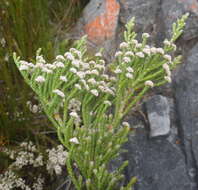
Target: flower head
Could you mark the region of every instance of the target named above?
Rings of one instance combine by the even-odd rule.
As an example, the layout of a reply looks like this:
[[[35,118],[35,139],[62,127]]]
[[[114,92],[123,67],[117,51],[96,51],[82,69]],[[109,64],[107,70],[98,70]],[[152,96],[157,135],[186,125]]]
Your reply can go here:
[[[61,80],[65,82],[67,82],[67,80],[66,76],[60,76],[60,80]]]
[[[130,73],[126,73],[126,77],[130,79],[134,78],[132,77],[134,76]]]
[[[72,137],[74,138],[69,139],[69,142],[76,144],[80,144],[77,138],[76,137]]]
[[[30,68],[26,65],[21,65],[19,68],[20,71],[28,70]]]
[[[36,82],[41,83],[45,82],[45,78],[42,76],[38,76],[35,80]]]
[[[90,92],[95,96],[98,96],[99,95],[98,90],[94,89],[93,88]]]
[[[63,98],[65,97],[65,95],[61,90],[57,89],[56,89],[52,91],[54,92],[52,93],[54,93]]]
[[[128,57],[124,57],[123,60],[125,63],[130,63],[131,61],[132,60]]]
[[[122,42],[120,45],[121,50],[123,48],[128,48],[129,46],[127,42]]]
[[[144,53],[140,52],[137,52],[136,55],[137,56],[141,58],[144,58]]]
[[[145,85],[151,87],[151,88],[154,87],[154,83],[150,80],[149,80],[145,82]]]

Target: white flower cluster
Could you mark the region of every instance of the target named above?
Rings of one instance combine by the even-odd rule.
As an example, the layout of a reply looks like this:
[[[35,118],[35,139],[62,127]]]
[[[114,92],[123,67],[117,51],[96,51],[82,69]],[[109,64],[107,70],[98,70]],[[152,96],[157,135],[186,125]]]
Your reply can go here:
[[[158,60],[159,61],[155,63],[156,65],[159,62],[164,62],[166,63],[162,66],[166,74],[166,76],[164,76],[164,79],[169,82],[171,82],[171,74],[169,64],[173,64],[171,56],[167,54],[163,48],[159,48],[151,46],[141,43],[134,39],[130,40],[132,41],[126,42],[122,42],[120,45],[120,50],[119,50],[115,53],[115,57],[121,64],[117,65],[117,66],[114,70],[115,74],[120,76],[124,73],[125,77],[128,79],[135,80],[137,75],[136,74],[137,67],[139,72],[139,66],[138,68],[136,64],[137,63],[142,59],[145,61],[140,64],[154,64],[154,63],[148,63],[148,59],[153,60],[155,56]],[[164,41],[165,46],[174,49],[172,50],[176,50],[176,45],[167,40]],[[150,80],[148,80],[144,82],[145,86],[154,87],[154,82]],[[143,41],[148,39],[150,34],[144,33],[142,36]],[[144,66],[147,67],[148,69],[148,66]]]
[[[30,111],[35,114],[36,113],[40,113],[41,111],[41,106],[40,105],[32,104],[32,102],[31,101],[27,101],[26,104]]]
[[[65,161],[67,157],[67,153],[62,145],[57,146],[57,148],[48,149],[45,153],[41,153],[31,141],[29,142],[23,142],[19,145],[19,149],[15,150],[11,150],[6,148],[3,149],[3,152],[7,154],[10,158],[10,159],[14,160],[12,164],[10,164],[6,172],[2,174],[0,174],[0,189],[5,190],[10,190],[15,188],[19,188],[26,190],[43,190],[44,183],[45,179],[40,175],[36,178],[33,180],[37,180],[32,184],[32,188],[30,188],[27,184],[26,186],[25,180],[21,177],[20,177],[13,172],[17,170],[20,171],[26,166],[30,167],[31,166],[34,168],[42,167],[46,168],[47,172],[51,175],[53,175],[55,170],[55,175],[61,174],[62,170],[62,169],[65,165]],[[44,159],[44,154],[48,154],[48,160]]]
[[[43,190],[44,180],[45,182],[44,177],[43,179],[40,175],[37,179],[38,180],[34,183],[33,184],[32,188],[34,189],[32,190]]]
[[[100,95],[100,92],[109,94],[113,95],[115,94],[114,90],[111,86],[111,81],[116,79],[105,74],[106,70],[105,65],[105,61],[101,57],[103,56],[100,52],[96,54],[97,60],[84,61],[82,58],[81,52],[75,48],[71,48],[70,51],[65,53],[64,56],[60,55],[57,56],[55,61],[51,64],[46,62],[42,55],[37,55],[35,64],[29,63],[22,60],[19,63],[19,70],[25,73],[29,73],[30,78],[33,82],[33,84],[43,84],[49,80],[55,81],[56,84],[52,90],[53,93],[56,94],[62,98],[65,98],[65,94],[60,87],[59,89],[60,83],[69,83],[72,79],[76,79],[76,83],[72,85],[79,90],[85,90],[89,92],[93,95],[97,97]],[[127,56],[124,61],[128,62],[131,60]]]
[[[43,160],[43,156],[41,152],[40,154],[38,150],[37,150],[35,145],[30,141],[31,142],[24,142],[20,144],[21,149],[17,151],[18,150],[14,150],[4,149],[4,152],[9,155],[10,158],[15,160],[10,166],[10,168],[14,167],[20,169],[24,167],[24,166],[31,165],[34,167],[36,167],[43,166],[44,164]]]
[[[3,190],[9,190],[17,188],[21,188],[23,190],[31,190],[29,186],[25,184],[25,181],[21,178],[16,175],[13,171],[9,170],[4,173],[5,174],[0,174],[0,189]]]
[[[48,153],[47,170],[50,174],[53,174],[53,172],[58,175],[62,173],[62,167],[65,166],[65,162],[67,158],[68,153],[66,152],[68,151],[65,151],[63,146],[62,145],[58,145],[57,148],[48,149],[47,151]]]
[[[170,83],[171,83],[171,73],[169,65],[166,63],[164,64],[163,65],[163,69],[165,70],[166,76],[163,78]]]

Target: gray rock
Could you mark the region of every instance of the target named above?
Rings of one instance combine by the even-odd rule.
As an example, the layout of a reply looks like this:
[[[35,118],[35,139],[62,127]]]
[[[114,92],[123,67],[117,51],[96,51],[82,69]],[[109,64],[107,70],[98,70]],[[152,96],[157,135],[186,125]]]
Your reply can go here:
[[[163,0],[161,6],[162,23],[164,23],[164,28],[162,29],[166,32],[166,36],[169,37],[171,36],[172,24],[172,23],[176,21],[176,19],[180,18],[184,13],[189,12],[190,12],[190,17],[188,18],[186,27],[185,32],[182,38],[185,40],[189,40],[198,37],[198,21],[197,23],[198,15],[198,4],[197,0],[190,0],[186,1],[182,0]]]
[[[159,7],[160,0],[120,0],[121,8],[120,15],[120,19],[123,24],[125,24],[134,16],[136,19],[136,28],[143,30],[143,31],[148,29],[149,28],[153,27],[153,26],[155,22],[156,15]]]
[[[185,63],[182,66],[179,73],[178,73],[175,86],[176,102],[178,115],[180,122],[180,133],[182,134],[182,138],[184,145],[188,169],[193,168],[197,168],[198,166],[198,116],[197,118],[198,112],[198,43],[196,43],[192,49],[191,48],[187,54],[187,55]],[[191,176],[192,180],[196,180],[198,176],[196,174],[195,176]]]
[[[146,102],[146,104],[147,112],[150,125],[150,137],[154,137],[161,136],[169,134],[170,130],[170,118],[169,114],[170,110],[169,104],[167,98],[160,95],[156,95],[152,97]]]
[[[185,162],[185,158],[179,146],[179,145],[170,143],[167,139],[163,137],[159,137],[154,139],[149,139],[148,137],[149,133],[148,130],[140,128],[142,129],[136,129],[136,133],[135,137],[134,134],[129,136],[129,142],[127,143],[125,148],[129,151],[125,156],[126,159],[129,159],[129,165],[126,174],[128,181],[131,177],[135,176],[139,179],[135,186],[135,190],[168,190],[166,189],[173,190],[192,190],[192,184],[187,174]]]

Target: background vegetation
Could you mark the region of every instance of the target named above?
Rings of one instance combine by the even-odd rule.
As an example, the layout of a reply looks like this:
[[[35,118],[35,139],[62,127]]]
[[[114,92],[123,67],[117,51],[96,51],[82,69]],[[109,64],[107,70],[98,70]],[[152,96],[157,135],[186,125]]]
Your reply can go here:
[[[33,114],[30,109],[30,105],[37,105],[37,101],[32,92],[22,79],[13,62],[12,55],[14,51],[24,59],[31,61],[37,49],[42,47],[42,52],[50,61],[56,53],[67,49],[66,39],[63,43],[60,43],[60,36],[63,36],[75,23],[88,1],[72,0],[21,0],[1,0],[0,3],[0,149],[5,145],[13,146],[25,140],[32,140],[38,144],[36,145],[49,146],[49,143],[56,143],[53,138],[49,138],[47,134],[52,131],[45,118],[42,114]],[[0,165],[0,173],[6,168],[6,162],[0,155],[0,163],[3,159],[5,163]],[[31,100],[31,104],[26,103]]]

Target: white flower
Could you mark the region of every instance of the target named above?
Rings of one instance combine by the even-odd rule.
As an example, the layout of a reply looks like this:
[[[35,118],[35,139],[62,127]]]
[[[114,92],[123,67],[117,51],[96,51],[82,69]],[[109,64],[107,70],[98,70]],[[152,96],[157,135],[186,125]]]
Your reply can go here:
[[[131,42],[132,44],[137,45],[138,43],[138,41],[133,39]]]
[[[124,42],[123,41],[120,45],[121,50],[123,48],[128,48],[129,47],[128,43]]]
[[[134,78],[132,77],[134,76],[130,73],[126,73],[126,77],[130,79]]]
[[[105,70],[105,66],[103,65],[97,64],[96,63],[95,68],[101,70]]]
[[[143,48],[143,50],[142,50],[145,54],[150,55],[151,51],[150,52],[150,48]]]
[[[21,65],[25,65],[29,66],[29,63],[27,61],[21,60],[19,61]]]
[[[33,105],[32,108],[31,112],[32,110],[32,113],[37,113],[39,109],[37,105]]]
[[[131,73],[134,72],[133,68],[131,67],[127,67],[126,70]]]
[[[163,55],[164,54],[164,50],[162,48],[158,48],[157,47],[156,52],[162,54]]]
[[[154,87],[154,83],[150,80],[149,80],[145,82],[146,87],[147,86]]]
[[[75,53],[73,52],[78,51],[74,48],[70,48],[69,51]]]
[[[65,64],[64,66],[64,63],[60,62],[57,62],[55,63],[56,67],[60,68],[64,68]]]
[[[74,53],[74,54],[78,55],[79,58],[81,58],[81,52],[78,50],[74,48],[70,48],[70,52]]]
[[[114,71],[114,73],[118,74],[123,72],[122,71],[122,70],[118,68],[117,67]]]
[[[131,51],[127,51],[125,54],[125,56],[134,56],[134,53]]]
[[[165,44],[163,45],[170,46],[171,44],[171,42],[166,39],[165,39],[163,43]]]
[[[110,77],[110,80],[113,81],[117,81],[117,78],[115,77]]]
[[[80,144],[77,138],[75,137],[72,138],[68,141],[75,144]]]
[[[28,70],[30,68],[26,65],[21,65],[19,68],[20,71]]]
[[[99,52],[94,55],[97,57],[102,57],[102,54]]]
[[[45,67],[43,67],[42,70],[43,72],[48,73],[53,73],[53,71]]]
[[[90,72],[92,71],[88,70],[85,72],[87,76],[88,75],[92,73]]]
[[[94,78],[90,78],[89,80],[88,78],[88,82],[94,85],[97,84],[96,80]]]
[[[137,52],[136,55],[137,56],[141,58],[144,58],[144,54],[141,52]]]
[[[98,87],[103,93],[105,91],[105,87],[101,85],[99,85]]]
[[[75,73],[77,73],[77,70],[76,69],[72,67],[71,69],[70,67],[70,72]]]
[[[41,83],[45,82],[45,78],[42,76],[38,76],[35,80],[36,82]]]
[[[165,76],[164,79],[170,83],[172,82],[171,77],[169,76]]]
[[[131,59],[128,57],[124,57],[123,60],[126,64],[127,63],[131,62]]]
[[[166,62],[165,65],[164,63],[162,67],[166,70],[169,70],[170,69],[168,64]]]
[[[105,64],[105,60],[101,59],[100,61],[99,59],[100,64],[104,65]]]
[[[171,62],[172,58],[171,60],[171,56],[166,54],[166,55],[163,56],[164,58],[170,62]]]
[[[142,46],[142,44],[141,43],[137,43],[136,46],[136,48],[141,48]]]
[[[115,54],[115,57],[118,57],[122,55],[123,53],[121,51],[117,51]]]
[[[82,79],[85,77],[86,73],[84,72],[80,71],[76,73],[77,76]]]
[[[122,125],[128,127],[130,127],[130,124],[127,122],[123,122]]]
[[[62,55],[58,55],[57,57],[56,55],[56,60],[63,61],[65,61],[65,59]]]
[[[58,95],[63,98],[65,97],[65,95],[61,90],[57,89],[53,90],[53,94],[54,93]]]
[[[90,61],[89,62],[90,65],[95,65],[96,63],[96,62],[92,60]]]
[[[69,102],[68,109],[77,112],[75,111],[80,111],[81,103],[80,101],[74,98],[72,98]]]
[[[162,65],[164,66],[162,66],[166,72],[169,77],[171,74],[171,72],[168,64],[166,63],[164,64]]]
[[[104,104],[110,106],[112,105],[110,101],[106,100],[105,102],[104,100]]]
[[[60,80],[61,80],[65,82],[67,82],[67,80],[66,76],[60,76]]]
[[[149,38],[151,36],[147,33],[143,33],[142,36],[144,38]]]
[[[80,62],[81,65],[83,69],[89,69],[90,68],[89,64],[84,62]]]
[[[70,52],[66,52],[64,55],[67,59],[72,61],[73,59],[74,61],[74,57]]]
[[[46,62],[43,57],[42,55],[38,55],[40,56],[36,56],[36,62],[38,62],[43,64],[47,63]]]
[[[155,47],[151,47],[150,49],[151,53],[155,54],[156,52],[157,54],[157,48]]]
[[[91,74],[98,75],[99,75],[99,74],[98,70],[94,69],[91,71]]]
[[[108,78],[110,77],[106,74],[102,74],[101,76],[106,80],[110,79]]]
[[[54,169],[56,174],[59,175],[62,173],[62,169],[59,165],[55,165]]]
[[[46,67],[50,69],[55,69],[57,67],[55,65],[51,64],[45,64]]]
[[[80,61],[75,59],[76,60],[72,60],[72,65],[78,68],[79,68],[80,64]]]
[[[94,96],[98,96],[99,95],[98,90],[94,89],[90,90],[90,91]]]
[[[80,84],[76,84],[74,85],[77,89],[81,90],[82,88]]]
[[[78,113],[74,111],[69,114],[69,115],[74,118],[79,118],[78,114],[76,114]]]

